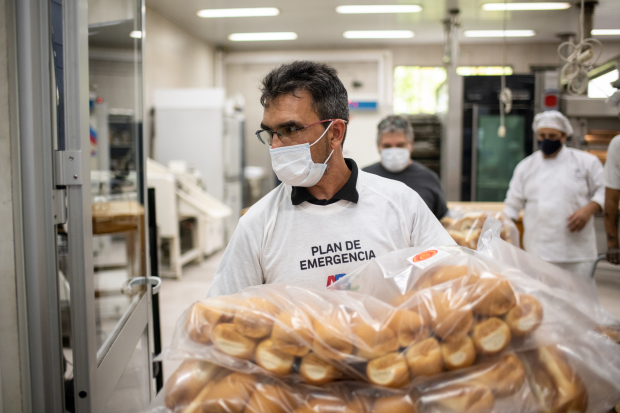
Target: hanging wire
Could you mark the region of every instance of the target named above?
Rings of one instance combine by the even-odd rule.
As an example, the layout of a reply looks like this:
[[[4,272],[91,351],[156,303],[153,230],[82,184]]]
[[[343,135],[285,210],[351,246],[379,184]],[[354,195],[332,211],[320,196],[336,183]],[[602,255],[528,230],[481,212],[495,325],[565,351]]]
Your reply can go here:
[[[499,99],[500,101],[500,126],[498,130],[498,137],[502,138],[506,136],[505,115],[511,111],[512,105],[512,93],[510,89],[506,87],[505,68],[507,64],[507,39],[506,35],[507,27],[507,0],[504,0],[503,29],[503,59],[501,71],[501,87]]]
[[[581,7],[579,19],[580,42],[576,45],[572,39],[561,44],[558,48],[558,56],[567,63],[561,68],[561,75],[562,83],[566,84],[567,90],[570,94],[577,95],[582,95],[587,92],[588,84],[588,69],[594,66],[602,54],[603,46],[599,40],[592,38],[585,38],[585,1],[581,0]],[[595,59],[594,47],[598,45],[598,52]]]

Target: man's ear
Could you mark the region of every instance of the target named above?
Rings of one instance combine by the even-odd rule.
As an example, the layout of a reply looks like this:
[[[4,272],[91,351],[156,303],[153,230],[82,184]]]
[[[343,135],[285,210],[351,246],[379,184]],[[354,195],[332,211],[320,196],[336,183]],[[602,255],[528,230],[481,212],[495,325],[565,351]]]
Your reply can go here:
[[[346,129],[344,122],[339,121],[335,121],[330,129],[331,134],[330,141],[330,146],[333,148],[340,147],[344,138],[345,133]]]
[[[563,143],[565,143],[567,140],[567,133],[563,133],[561,139],[559,140]]]

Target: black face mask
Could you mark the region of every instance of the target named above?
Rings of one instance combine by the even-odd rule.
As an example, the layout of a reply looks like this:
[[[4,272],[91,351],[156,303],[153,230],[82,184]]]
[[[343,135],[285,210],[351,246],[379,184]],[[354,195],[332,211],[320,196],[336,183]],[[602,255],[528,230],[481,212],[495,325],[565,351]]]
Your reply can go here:
[[[562,143],[561,140],[553,140],[545,139],[541,141],[538,141],[538,145],[541,150],[542,150],[544,154],[549,155],[550,155],[556,152],[562,147]]]

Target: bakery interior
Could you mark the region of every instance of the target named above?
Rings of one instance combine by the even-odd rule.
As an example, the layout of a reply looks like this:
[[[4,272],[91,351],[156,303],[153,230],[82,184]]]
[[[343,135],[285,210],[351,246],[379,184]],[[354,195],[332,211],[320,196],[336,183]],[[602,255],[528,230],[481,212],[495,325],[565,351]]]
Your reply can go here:
[[[274,67],[298,60],[322,61],[335,68],[348,93],[350,118],[343,154],[362,168],[381,161],[377,145],[377,124],[388,115],[401,114],[411,123],[415,137],[411,158],[438,174],[449,211],[481,223],[490,215],[506,223],[501,236],[514,245],[522,246],[523,224],[501,215],[514,166],[539,149],[531,125],[536,113],[549,110],[562,111],[575,131],[565,146],[592,153],[604,164],[611,139],[620,134],[619,109],[604,103],[620,86],[620,1],[456,0],[316,0],[312,2],[276,0],[0,0],[0,210],[2,214],[0,314],[0,412],[141,412],[146,410],[183,360],[155,359],[172,342],[177,322],[191,304],[205,298],[229,240],[245,212],[278,185],[268,149],[255,138],[263,116],[259,82]],[[600,306],[620,319],[620,268],[602,260],[596,262],[593,274]],[[603,212],[593,215],[598,255],[607,251]],[[591,40],[584,55],[572,55],[559,45],[573,44]],[[458,243],[475,250],[479,236]],[[503,87],[511,89],[510,98],[499,101]]]

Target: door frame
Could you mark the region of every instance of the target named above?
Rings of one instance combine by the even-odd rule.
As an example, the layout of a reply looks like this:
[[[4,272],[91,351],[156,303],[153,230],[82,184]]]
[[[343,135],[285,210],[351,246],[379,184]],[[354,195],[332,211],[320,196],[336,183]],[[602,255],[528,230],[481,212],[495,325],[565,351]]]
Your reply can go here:
[[[152,293],[150,283],[146,283],[146,291],[135,305],[130,306],[131,311],[126,312],[112,334],[116,335],[109,345],[100,352],[96,344],[95,297],[92,243],[92,221],[90,184],[89,92],[88,0],[64,1],[63,13],[65,64],[66,105],[65,114],[67,151],[81,151],[81,168],[83,185],[72,186],[67,188],[69,255],[69,274],[71,286],[71,294],[75,405],[78,412],[103,412],[105,407],[146,328],[148,329],[149,343],[148,353],[149,398],[153,399],[152,360],[152,315],[151,311]],[[144,0],[140,0],[138,9],[141,14],[142,30],[144,32]],[[146,160],[144,156],[138,156],[143,172],[146,173]],[[148,259],[141,259],[145,266],[145,277],[150,275]],[[147,187],[142,185],[142,200],[147,200]],[[145,204],[144,223],[148,222],[148,209]],[[144,65],[142,61],[140,81],[144,79]],[[143,247],[147,258],[149,253],[147,242]],[[142,54],[144,54],[144,38],[142,38]],[[137,146],[144,152],[143,142]],[[142,230],[149,231],[145,224]]]

